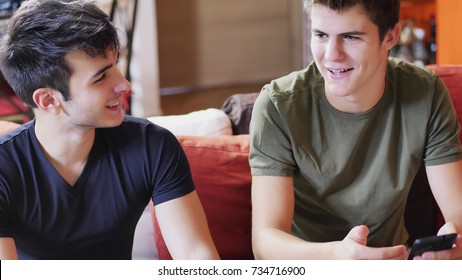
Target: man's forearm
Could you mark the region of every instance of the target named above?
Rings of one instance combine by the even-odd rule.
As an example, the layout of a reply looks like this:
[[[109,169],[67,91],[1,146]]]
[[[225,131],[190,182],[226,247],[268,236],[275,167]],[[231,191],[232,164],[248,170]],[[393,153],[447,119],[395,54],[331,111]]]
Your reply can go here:
[[[0,259],[3,260],[17,260],[18,258],[17,252],[14,241],[12,238],[0,238]]]
[[[399,260],[407,258],[407,251],[404,245],[376,248],[367,246],[367,238],[369,231],[367,227],[363,225],[354,227],[343,240],[322,243],[305,241],[280,230],[272,229],[266,229],[253,235],[253,240],[254,254],[257,259],[319,259],[323,260],[336,259],[390,259]]]
[[[252,242],[255,259],[331,259],[335,258],[333,252],[334,242],[326,243],[320,243],[308,242],[283,231],[275,229],[267,229],[257,233],[253,233],[253,238]]]

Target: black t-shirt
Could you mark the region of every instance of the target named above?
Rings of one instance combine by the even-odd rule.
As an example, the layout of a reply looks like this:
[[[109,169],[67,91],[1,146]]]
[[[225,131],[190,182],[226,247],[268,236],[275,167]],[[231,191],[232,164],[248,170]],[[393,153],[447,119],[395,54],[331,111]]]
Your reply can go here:
[[[12,132],[0,137],[0,237],[14,237],[19,257],[23,259],[130,259],[135,228],[142,213],[151,198],[157,204],[186,195],[195,189],[186,157],[176,137],[165,129],[146,120],[127,116],[120,126],[113,128],[96,129],[95,141],[83,171],[74,186],[70,186],[55,169],[47,159],[40,147],[34,131],[35,123],[31,121]]]

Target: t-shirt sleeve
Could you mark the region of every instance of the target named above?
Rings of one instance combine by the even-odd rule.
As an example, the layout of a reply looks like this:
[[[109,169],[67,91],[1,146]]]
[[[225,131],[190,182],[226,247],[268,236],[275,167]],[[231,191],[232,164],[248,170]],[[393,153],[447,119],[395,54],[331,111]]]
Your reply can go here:
[[[8,182],[9,178],[3,174],[8,174],[10,165],[3,164],[0,168],[0,237],[12,237],[12,232],[10,226],[10,222],[9,205],[10,199],[8,185],[7,180]],[[4,156],[0,152],[0,162],[8,162]]]
[[[272,100],[272,91],[268,85],[263,88],[254,105],[249,131],[251,140],[249,160],[252,175],[257,176],[292,176],[294,172],[296,164],[293,155],[291,140],[286,126]]]
[[[430,166],[453,162],[462,159],[462,149],[459,136],[461,128],[457,116],[449,91],[440,77],[436,80],[434,100],[433,98],[432,114],[428,126],[427,141],[424,158],[425,164]]]
[[[175,199],[190,193],[195,189],[188,161],[186,156],[179,142],[175,136],[169,132],[165,130],[165,134],[162,141],[158,142],[159,146],[156,148],[158,152],[153,152],[153,162],[156,162],[152,171],[153,175],[152,179],[153,189],[153,193],[152,198],[155,205],[171,200]]]
[[[0,181],[0,233],[0,237],[12,237],[12,233],[11,230],[9,223],[9,217],[7,207],[6,197],[5,194],[4,187]]]

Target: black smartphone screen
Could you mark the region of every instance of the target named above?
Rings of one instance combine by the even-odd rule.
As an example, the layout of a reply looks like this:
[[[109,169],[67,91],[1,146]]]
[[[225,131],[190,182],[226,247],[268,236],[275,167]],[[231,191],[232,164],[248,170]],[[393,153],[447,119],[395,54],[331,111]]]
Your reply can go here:
[[[414,242],[410,253],[408,259],[411,260],[416,256],[419,256],[428,251],[437,251],[452,248],[457,238],[457,234],[449,234],[437,236],[433,236],[417,239]]]

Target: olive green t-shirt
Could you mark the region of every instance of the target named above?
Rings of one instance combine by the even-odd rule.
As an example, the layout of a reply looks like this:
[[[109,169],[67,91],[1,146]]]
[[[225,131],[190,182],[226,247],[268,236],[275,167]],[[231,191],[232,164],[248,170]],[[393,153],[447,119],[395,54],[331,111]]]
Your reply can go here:
[[[460,129],[449,93],[441,78],[422,68],[389,58],[384,95],[376,106],[368,112],[357,114],[344,113],[336,109],[327,101],[324,90],[324,80],[313,62],[306,69],[275,80],[263,88],[254,106],[250,128],[251,144],[249,160],[253,176],[294,176],[295,210],[292,227],[293,234],[303,239],[315,242],[325,242],[343,239],[352,227],[362,224],[368,225],[370,232],[368,246],[388,246],[405,243],[408,237],[404,225],[404,212],[407,196],[412,182],[422,161],[427,165],[436,165],[462,160],[462,150],[458,135]]]

